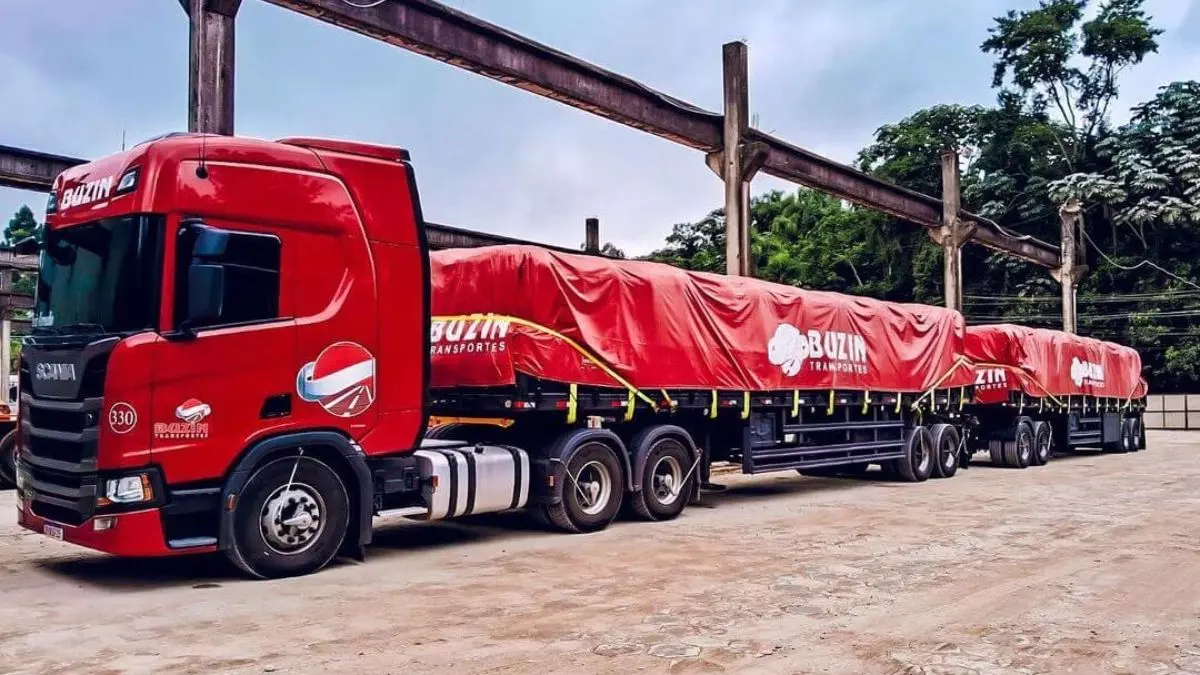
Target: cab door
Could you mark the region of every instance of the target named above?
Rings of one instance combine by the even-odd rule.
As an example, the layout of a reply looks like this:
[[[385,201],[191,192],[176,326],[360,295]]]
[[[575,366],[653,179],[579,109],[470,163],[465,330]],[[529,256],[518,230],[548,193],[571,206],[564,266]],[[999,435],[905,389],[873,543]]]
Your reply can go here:
[[[249,442],[290,427],[298,365],[295,319],[284,281],[291,272],[285,253],[287,242],[283,232],[236,222],[207,220],[177,222],[169,226],[165,256],[174,272],[163,283],[163,337],[157,344],[151,411],[151,460],[162,467],[170,484],[220,477]],[[189,295],[215,293],[217,297],[206,298],[212,312],[199,320],[189,320]],[[197,276],[194,266],[209,274]]]

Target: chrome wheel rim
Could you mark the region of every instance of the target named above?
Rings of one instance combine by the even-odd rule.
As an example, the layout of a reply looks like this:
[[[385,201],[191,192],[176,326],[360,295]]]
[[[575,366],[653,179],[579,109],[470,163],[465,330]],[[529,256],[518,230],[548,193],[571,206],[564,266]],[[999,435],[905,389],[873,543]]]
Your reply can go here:
[[[275,552],[282,555],[295,555],[310,549],[319,538],[325,527],[325,503],[318,491],[305,483],[292,483],[290,487],[286,485],[278,487],[264,503],[260,516],[260,526],[265,542]]]
[[[676,457],[668,455],[659,458],[652,469],[651,474],[652,488],[656,501],[665,506],[672,504],[679,498],[683,480],[683,474],[682,467]]]
[[[596,460],[592,460],[583,465],[576,476],[576,489],[580,510],[587,515],[597,515],[604,511],[610,502],[613,490],[613,483],[611,474],[607,466]]]

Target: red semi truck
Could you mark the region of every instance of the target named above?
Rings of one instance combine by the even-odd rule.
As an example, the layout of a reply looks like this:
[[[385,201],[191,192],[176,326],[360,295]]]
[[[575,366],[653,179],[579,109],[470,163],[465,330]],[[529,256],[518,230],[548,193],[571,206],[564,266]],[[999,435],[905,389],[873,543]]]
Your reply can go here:
[[[412,167],[405,150],[321,139],[256,140],[176,134],[62,173],[50,198],[33,328],[21,360],[21,440],[17,471],[21,525],[53,537],[122,556],[153,556],[222,551],[252,576],[271,577],[313,572],[339,553],[361,556],[377,514],[429,519],[529,507],[563,530],[603,529],[624,503],[645,519],[671,518],[683,509],[713,459],[734,459],[746,470],[859,471],[874,462],[910,482],[956,470],[959,408],[971,377],[962,358],[962,316],[944,309],[809,292],[755,281],[686,273],[667,266],[513,249],[439,254],[431,264]],[[503,425],[444,425],[425,436],[429,415],[508,419]]]
[[[362,557],[376,515],[431,519],[528,508],[562,531],[604,529],[622,507],[645,520],[673,519],[696,496],[713,460],[735,461],[748,473],[795,469],[808,474],[859,473],[874,464],[903,481],[954,475],[971,430],[973,367],[964,357],[965,328],[958,312],[790,288],[754,280],[684,272],[668,266],[510,247],[429,253],[409,155],[398,148],[319,139],[258,140],[174,134],[62,173],[51,194],[31,338],[22,349],[18,488],[20,525],[58,539],[123,556],[161,556],[220,551],[253,577],[276,577],[314,572],[339,554]]]

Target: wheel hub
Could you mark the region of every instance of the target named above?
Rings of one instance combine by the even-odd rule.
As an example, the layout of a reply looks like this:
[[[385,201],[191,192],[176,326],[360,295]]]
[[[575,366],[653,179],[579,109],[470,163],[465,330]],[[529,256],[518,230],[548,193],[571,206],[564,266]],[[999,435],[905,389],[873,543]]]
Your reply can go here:
[[[607,507],[613,491],[612,480],[608,468],[596,460],[588,463],[581,468],[575,481],[581,510],[586,514],[593,515],[600,513]]]
[[[662,505],[672,504],[679,496],[679,491],[683,482],[683,472],[682,467],[676,457],[668,455],[658,459],[653,468],[651,478],[654,497]]]
[[[310,548],[319,537],[324,527],[324,502],[316,490],[305,484],[294,483],[290,486],[280,486],[264,503],[260,519],[262,533],[268,546],[278,553],[286,555],[294,555]]]

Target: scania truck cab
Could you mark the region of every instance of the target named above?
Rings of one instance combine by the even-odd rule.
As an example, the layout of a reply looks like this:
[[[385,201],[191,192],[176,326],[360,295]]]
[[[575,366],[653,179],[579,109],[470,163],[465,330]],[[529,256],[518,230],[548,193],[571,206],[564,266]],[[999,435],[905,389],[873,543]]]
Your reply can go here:
[[[155,139],[108,158],[69,169],[57,178],[48,205],[32,331],[20,361],[19,521],[24,528],[117,555],[154,556],[222,550],[253,576],[277,576],[309,572],[326,564],[340,550],[354,554],[370,539],[372,515],[391,507],[412,508],[430,486],[415,455],[427,421],[423,402],[428,374],[429,302],[428,255],[412,169],[405,150],[317,139],[257,140],[181,134]],[[404,457],[370,462],[401,450]]]

